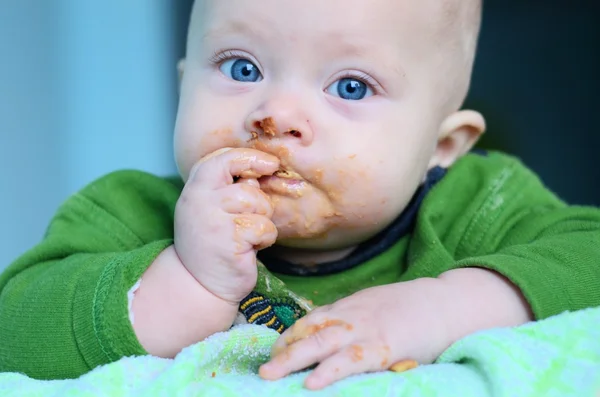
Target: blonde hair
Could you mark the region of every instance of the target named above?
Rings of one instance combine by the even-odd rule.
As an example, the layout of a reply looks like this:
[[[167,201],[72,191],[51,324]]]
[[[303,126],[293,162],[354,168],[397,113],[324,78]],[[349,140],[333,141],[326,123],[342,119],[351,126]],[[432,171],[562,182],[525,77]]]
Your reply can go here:
[[[446,92],[444,106],[448,112],[453,112],[462,106],[470,88],[471,77],[475,60],[482,17],[482,0],[443,0],[438,21],[440,28],[437,33],[441,59],[437,62],[441,63],[440,70],[444,71],[442,78]]]

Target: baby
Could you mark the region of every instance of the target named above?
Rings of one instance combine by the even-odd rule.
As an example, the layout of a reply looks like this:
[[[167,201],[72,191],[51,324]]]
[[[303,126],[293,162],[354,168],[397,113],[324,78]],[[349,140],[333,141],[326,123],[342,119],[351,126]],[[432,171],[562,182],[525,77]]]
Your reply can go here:
[[[98,366],[136,353],[172,357],[185,347],[233,327],[257,285],[258,259],[294,293],[319,306],[288,327],[270,320],[262,322],[283,333],[274,346],[272,357],[258,372],[265,379],[274,380],[316,364],[305,385],[318,390],[348,375],[432,362],[454,342],[471,333],[493,327],[511,326],[600,303],[600,210],[565,205],[516,159],[499,153],[469,153],[485,128],[484,117],[475,111],[460,110],[469,85],[480,23],[481,5],[479,0],[197,0],[192,13],[174,143],[181,180],[170,180],[135,171],[119,171],[92,183],[61,206],[41,243],[14,263],[0,278],[0,371],[17,371],[44,379],[76,377]],[[244,320],[254,323],[267,309]]]

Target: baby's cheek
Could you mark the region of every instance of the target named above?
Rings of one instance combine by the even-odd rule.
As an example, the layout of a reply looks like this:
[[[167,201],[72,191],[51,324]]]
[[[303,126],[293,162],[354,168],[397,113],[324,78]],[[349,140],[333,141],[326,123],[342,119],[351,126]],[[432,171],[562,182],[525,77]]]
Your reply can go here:
[[[361,225],[367,223],[378,224],[386,214],[386,204],[390,201],[390,197],[381,184],[379,183],[380,177],[372,166],[362,165],[360,161],[360,155],[352,155],[336,168],[333,182],[327,190],[332,200],[336,202],[340,213],[344,214],[345,218],[349,220],[353,219]]]
[[[236,148],[241,146],[241,140],[235,136],[231,127],[225,127],[221,128],[215,129],[207,133],[202,135],[195,146],[195,152],[197,159],[196,161],[208,154],[222,148],[229,147]]]
[[[175,146],[175,153],[176,161],[182,176],[187,176],[192,167],[203,157],[219,149],[227,147],[240,147],[240,139],[235,137],[230,127],[225,127],[204,132],[200,129],[195,129],[180,124],[177,128],[174,142]]]

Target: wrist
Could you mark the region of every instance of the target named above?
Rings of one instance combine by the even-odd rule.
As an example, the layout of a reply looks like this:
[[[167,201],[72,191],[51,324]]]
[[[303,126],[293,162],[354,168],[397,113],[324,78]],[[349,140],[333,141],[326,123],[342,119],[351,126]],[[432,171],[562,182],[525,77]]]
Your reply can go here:
[[[498,273],[482,268],[462,268],[445,272],[437,278],[444,283],[445,294],[443,311],[449,334],[452,343],[472,333],[492,328],[517,326],[533,320],[530,308],[519,289],[507,279]]]
[[[182,348],[198,342],[213,334],[227,330],[233,325],[239,308],[215,296],[207,290],[188,272],[179,259],[172,245],[161,253],[143,275],[140,286],[133,299],[132,308],[135,319],[133,328],[141,344],[150,354],[162,357],[174,357]]]
[[[174,245],[168,248],[172,250],[173,254],[177,259],[181,268],[187,276],[190,283],[195,283],[203,296],[213,304],[227,312],[232,312],[234,319],[238,311],[241,300],[237,301],[230,299],[226,299],[218,294],[214,293],[212,289],[203,284],[201,280],[195,275],[193,271],[188,268],[177,252],[176,246]]]
[[[425,277],[416,279],[407,283],[414,284],[410,287],[420,291],[415,295],[421,297],[415,304],[419,307],[418,312],[413,314],[414,319],[418,319],[417,323],[425,324],[425,327],[421,326],[419,331],[421,336],[426,339],[426,345],[420,353],[412,358],[421,363],[432,363],[451,345],[456,341],[454,327],[455,329],[455,319],[452,314],[452,308],[449,307],[452,296],[452,290],[448,283],[441,279],[437,278],[429,278]]]
[[[227,273],[223,274],[215,274],[214,270],[198,269],[202,267],[195,263],[190,264],[189,257],[187,262],[178,251],[177,244],[173,244],[170,248],[189,277],[193,281],[208,294],[212,295],[215,299],[227,304],[237,312],[241,301],[249,294],[254,287],[255,283],[244,293],[244,288],[240,287],[241,283],[235,281],[234,276],[227,277]]]

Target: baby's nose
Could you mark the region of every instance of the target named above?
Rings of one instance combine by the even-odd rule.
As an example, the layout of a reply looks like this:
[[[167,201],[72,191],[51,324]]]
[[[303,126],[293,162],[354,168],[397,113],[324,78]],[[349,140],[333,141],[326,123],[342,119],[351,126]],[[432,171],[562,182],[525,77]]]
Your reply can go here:
[[[281,98],[272,98],[270,102],[265,103],[249,115],[246,122],[246,129],[253,139],[261,138],[270,139],[296,139],[303,145],[309,145],[313,142],[314,134],[309,119],[302,110],[298,109],[297,101],[288,100]]]
[[[257,138],[259,134],[271,138],[280,135],[290,135],[296,138],[302,138],[302,132],[298,129],[293,128],[285,130],[280,131],[277,126],[277,125],[272,117],[268,117],[259,121],[255,121],[253,125],[254,127],[253,132],[252,130],[253,137]]]

